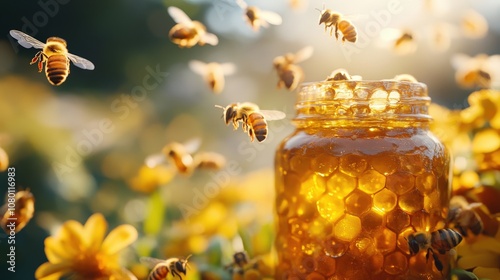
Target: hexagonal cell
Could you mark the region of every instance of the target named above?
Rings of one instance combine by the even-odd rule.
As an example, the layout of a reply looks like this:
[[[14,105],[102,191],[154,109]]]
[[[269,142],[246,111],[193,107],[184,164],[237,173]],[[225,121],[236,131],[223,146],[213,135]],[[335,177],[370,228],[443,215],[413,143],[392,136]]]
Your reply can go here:
[[[379,154],[374,156],[369,160],[369,161],[373,169],[384,175],[390,175],[394,173],[398,170],[400,163],[398,156],[390,154]]]
[[[436,190],[431,193],[425,196],[424,195],[423,208],[428,212],[430,212],[434,210],[435,209],[439,209],[444,206],[441,203],[440,197],[440,193]]]
[[[367,265],[367,270],[372,272],[372,274],[377,274],[381,272],[382,272],[382,270],[384,262],[384,256],[380,253],[378,252],[371,256],[366,265]]]
[[[330,193],[341,199],[344,198],[357,187],[357,179],[341,172],[334,172],[330,178],[327,182],[327,188]]]
[[[337,222],[334,227],[334,234],[337,239],[344,241],[350,241],[357,237],[361,231],[361,222],[360,218],[352,215],[347,214]]]
[[[338,220],[344,213],[344,201],[331,194],[324,194],[317,202],[317,208],[320,215],[324,218],[330,222],[334,222]]]
[[[342,256],[347,252],[348,246],[344,243],[343,243],[332,238],[329,238],[325,240],[323,247],[324,252],[326,256],[333,258],[338,258]]]
[[[346,212],[356,216],[360,216],[364,213],[370,210],[372,206],[372,200],[371,196],[361,191],[357,190],[355,190],[347,197],[345,201]]]
[[[423,209],[424,203],[424,199],[421,193],[416,189],[413,190],[399,197],[399,199],[398,204],[401,209],[411,214],[417,211],[419,211]]]
[[[284,179],[284,192],[288,195],[290,195],[299,194],[301,186],[301,182],[300,178],[296,173],[292,172],[287,172],[284,176],[283,181]]]
[[[380,173],[375,170],[367,170],[361,175],[360,176],[358,180],[359,188],[361,190],[366,193],[371,194],[375,193],[379,191],[383,188],[385,187],[386,181],[386,177]]]
[[[432,166],[429,158],[422,152],[422,153],[410,155],[404,155],[406,156],[400,158],[400,166],[403,168],[401,169],[415,175],[420,174],[426,171],[426,169],[430,166]],[[427,141],[426,143],[430,142],[431,141]]]
[[[300,194],[306,198],[306,200],[311,201],[309,202],[315,201],[325,192],[326,188],[326,183],[325,179],[321,176],[317,174],[313,174],[307,178],[302,184],[300,192]]]
[[[397,208],[387,214],[387,227],[389,228],[396,233],[398,233],[404,228],[410,225],[410,216],[405,212],[398,208]]]
[[[296,261],[296,264],[295,264],[298,269],[299,272],[305,274],[310,273],[314,271],[314,257],[309,255],[303,254],[301,258],[300,257],[298,261]]]
[[[308,233],[309,237],[314,238],[324,238],[326,232],[327,233],[331,233],[333,229],[333,225],[324,219],[320,217],[318,217],[308,224],[309,228],[308,229]]]
[[[357,177],[358,176],[363,172],[365,171],[368,165],[367,160],[362,157],[358,155],[350,154],[341,157],[340,160],[339,165],[339,169],[344,173],[349,175],[353,177]]]
[[[353,256],[366,258],[367,256],[371,256],[375,254],[376,250],[376,249],[373,242],[370,238],[364,237],[360,238],[358,238],[353,242],[350,243],[350,247],[349,252]]]
[[[370,232],[374,231],[378,229],[382,226],[384,225],[384,221],[383,214],[377,211],[371,210],[370,211],[363,215],[361,219],[362,224],[363,226],[363,230]]]
[[[388,274],[395,275],[403,273],[407,268],[408,264],[408,260],[407,257],[400,252],[395,252],[385,256],[384,267],[384,269]]]
[[[387,189],[382,189],[382,190],[375,194],[373,198],[373,207],[377,209],[378,211],[387,213],[388,212],[392,210],[396,206],[397,202],[397,198],[396,194],[391,191]]]
[[[386,254],[394,251],[396,247],[396,234],[392,231],[386,228],[384,228],[384,229],[375,234],[374,238],[376,247],[378,251],[385,255]]]
[[[333,275],[335,272],[336,266],[336,262],[334,258],[326,255],[320,255],[316,260],[315,266],[315,270],[321,274],[328,277]]]
[[[326,279],[323,275],[318,272],[315,271],[307,275],[305,279],[308,280],[324,280]]]
[[[398,234],[397,245],[397,247],[403,252],[408,255],[410,255],[410,252],[408,244],[408,237],[409,235],[414,233],[415,232],[412,227],[408,227],[404,229]]]
[[[302,156],[300,155],[294,155],[290,160],[290,166],[291,170],[298,173],[299,174],[301,174],[310,169],[311,163],[311,158]]]
[[[415,185],[418,190],[424,195],[428,194],[432,192],[437,189],[437,181],[435,175],[431,172],[424,172],[416,177]]]
[[[403,172],[397,172],[393,174],[388,176],[387,175],[386,187],[390,190],[399,195],[401,195],[413,189],[415,185],[415,178],[411,173]]]
[[[418,211],[411,216],[411,223],[415,230],[418,231],[429,231],[430,229],[430,216],[428,212],[424,210],[420,210],[422,211]]]
[[[315,173],[325,177],[329,176],[332,172],[336,170],[338,166],[339,160],[337,157],[332,156],[328,154],[322,153],[314,158],[311,163],[312,169]]]

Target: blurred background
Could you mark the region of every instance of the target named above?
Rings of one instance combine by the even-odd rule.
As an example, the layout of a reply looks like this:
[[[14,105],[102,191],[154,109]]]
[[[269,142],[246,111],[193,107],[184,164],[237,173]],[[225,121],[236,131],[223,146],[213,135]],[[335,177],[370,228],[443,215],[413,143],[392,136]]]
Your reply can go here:
[[[452,57],[459,52],[473,57],[481,53],[491,55],[500,54],[500,2],[496,0],[426,1],[371,0],[335,1],[297,0],[251,1],[247,3],[280,14],[284,23],[254,31],[244,19],[243,10],[232,0],[181,0],[118,1],[41,0],[37,1],[5,1],[0,12],[0,141],[15,168],[18,189],[30,188],[35,197],[35,214],[33,220],[16,237],[16,279],[32,279],[36,268],[45,261],[43,240],[68,219],[84,222],[92,213],[102,212],[112,228],[124,223],[132,224],[138,229],[140,237],[127,257],[129,266],[137,261],[140,254],[162,258],[194,254],[197,268],[231,262],[231,249],[242,245],[254,255],[268,253],[272,242],[273,158],[276,145],[294,129],[290,122],[294,112],[295,93],[277,87],[278,77],[271,64],[274,58],[310,45],[315,49],[312,57],[300,63],[305,73],[304,81],[324,80],[334,69],[343,68],[368,80],[387,79],[404,72],[427,84],[433,102],[455,109],[467,108],[467,97],[473,90],[457,85]],[[92,72],[72,66],[70,77],[59,87],[52,86],[30,61],[37,51],[21,47],[8,33],[14,28],[43,41],[56,35],[67,40],[69,52],[92,61],[96,67]],[[164,145],[173,141],[184,142],[201,138],[200,151],[214,151],[224,155],[235,171],[196,171],[190,176],[182,176],[169,169],[144,169],[144,159],[151,154],[159,153]],[[287,112],[287,119],[269,123],[269,136],[265,143],[250,143],[248,136],[225,125],[220,118],[222,110],[213,106],[246,101],[257,103],[260,108]],[[179,7],[192,19],[205,23],[208,31],[218,36],[220,44],[180,48],[169,40],[168,33],[175,23],[166,10],[169,6]],[[227,78],[223,91],[218,95],[213,94],[203,78],[189,69],[188,62],[194,59],[205,62],[234,63],[237,71]],[[354,44],[337,40],[317,22],[324,5],[349,17],[358,30],[358,41]],[[464,16],[471,10],[483,16],[488,30],[468,34],[462,27]],[[195,215],[187,214],[186,206],[194,206],[196,194],[202,192],[208,182],[220,183],[219,191],[210,198],[200,200]],[[5,234],[0,239],[0,275],[6,275],[5,253],[8,247]],[[394,34],[411,31],[413,39],[402,48],[395,47]],[[0,196],[7,192],[7,174],[0,174]]]

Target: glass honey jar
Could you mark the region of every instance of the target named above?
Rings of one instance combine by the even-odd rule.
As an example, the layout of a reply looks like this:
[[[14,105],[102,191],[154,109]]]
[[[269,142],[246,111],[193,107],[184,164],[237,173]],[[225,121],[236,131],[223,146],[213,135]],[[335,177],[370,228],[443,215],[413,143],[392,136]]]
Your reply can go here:
[[[449,254],[434,253],[445,268],[439,272],[432,255],[426,260],[426,249],[415,255],[410,255],[407,236],[417,232],[433,232],[443,227],[450,197],[450,156],[445,147],[429,130],[431,119],[427,111],[430,101],[426,85],[421,83],[391,80],[375,81],[357,81],[345,80],[307,83],[301,85],[296,106],[296,115],[293,121],[297,129],[279,145],[275,159],[275,199],[277,234],[275,244],[278,256],[275,279],[443,279],[449,272]]]

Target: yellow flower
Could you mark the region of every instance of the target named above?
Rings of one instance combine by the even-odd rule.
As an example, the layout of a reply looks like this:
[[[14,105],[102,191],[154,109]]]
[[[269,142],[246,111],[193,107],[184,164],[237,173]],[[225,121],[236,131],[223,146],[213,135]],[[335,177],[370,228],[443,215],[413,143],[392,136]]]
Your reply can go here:
[[[71,276],[71,279],[113,279],[117,280],[126,279],[137,279],[130,272],[120,266],[119,261],[120,251],[135,241],[138,236],[136,229],[130,225],[121,225],[110,232],[104,239],[107,228],[107,224],[105,219],[102,214],[96,213],[90,217],[84,225],[76,221],[72,220],[65,222],[57,235],[45,238],[45,251],[48,261],[37,268],[35,275],[36,278],[45,280],[54,279],[59,279],[64,276]]]

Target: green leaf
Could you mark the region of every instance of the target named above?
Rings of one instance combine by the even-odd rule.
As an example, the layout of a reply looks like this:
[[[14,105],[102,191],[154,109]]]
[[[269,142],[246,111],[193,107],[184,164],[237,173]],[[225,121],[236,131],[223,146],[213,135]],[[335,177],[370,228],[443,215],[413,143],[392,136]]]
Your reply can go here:
[[[160,231],[162,227],[165,214],[165,204],[164,206],[159,190],[150,195],[147,205],[146,217],[144,221],[144,230],[145,234],[150,235],[157,235]]]

